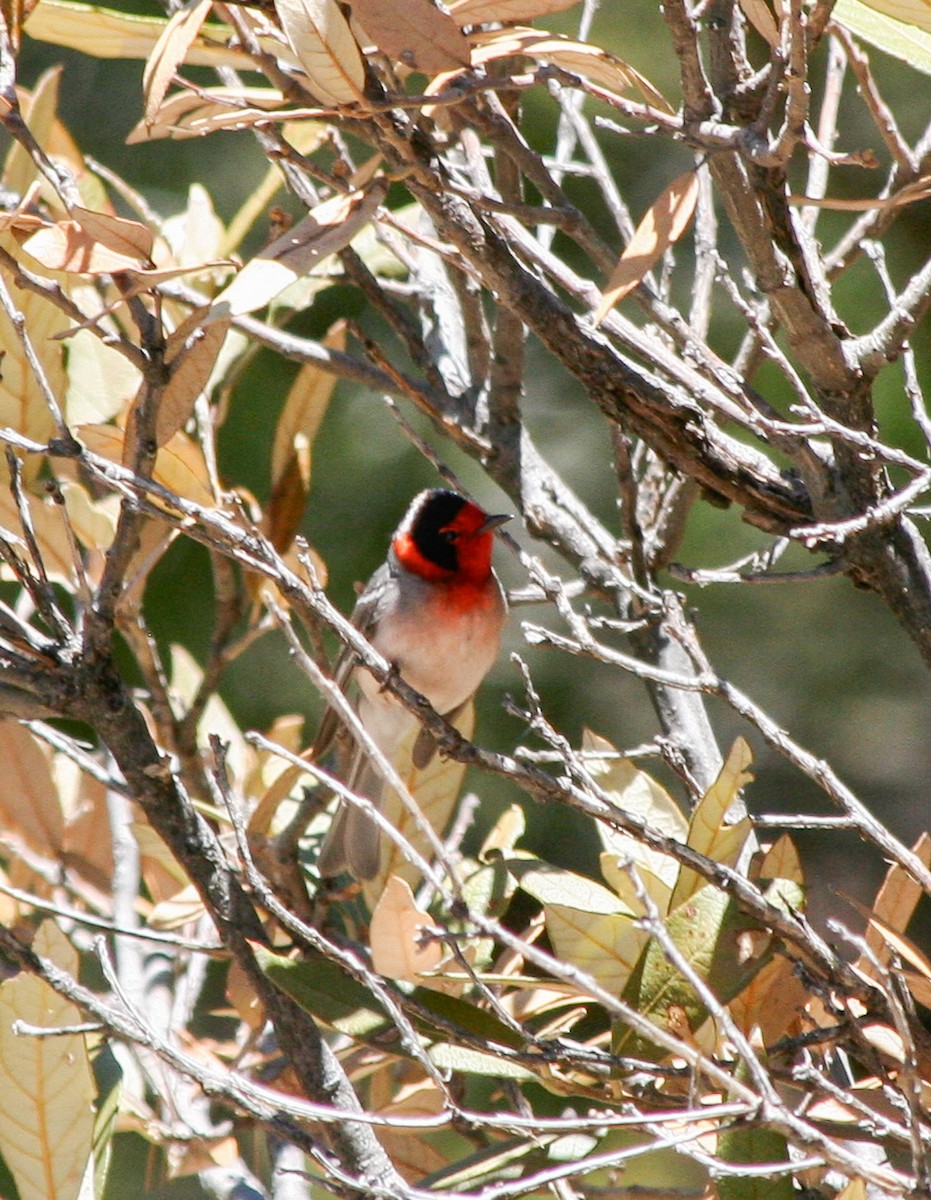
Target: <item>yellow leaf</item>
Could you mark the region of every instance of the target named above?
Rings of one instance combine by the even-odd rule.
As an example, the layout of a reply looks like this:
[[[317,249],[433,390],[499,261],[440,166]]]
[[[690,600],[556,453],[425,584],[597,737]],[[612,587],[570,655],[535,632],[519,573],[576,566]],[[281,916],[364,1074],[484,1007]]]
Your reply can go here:
[[[765,0],[739,0],[741,10],[759,34],[772,47],[778,46],[781,39],[777,23],[773,14]]]
[[[31,93],[17,91],[23,118],[35,140],[42,148],[46,149],[55,121],[62,68],[58,66],[42,73]],[[13,141],[3,167],[2,180],[3,186],[15,196],[25,196],[30,186],[38,176],[36,164],[26,148],[18,141]]]
[[[678,177],[662,192],[641,221],[620,258],[602,296],[593,318],[595,325],[600,324],[610,310],[637,286],[663,253],[681,237],[691,221],[698,198],[698,181],[695,171],[689,171]]]
[[[586,730],[583,740],[583,753],[588,754],[587,768],[590,775],[617,808],[640,818],[651,827],[668,838],[685,843],[688,831],[687,823],[680,809],[665,790],[657,782],[626,759],[599,757],[616,753],[610,742]],[[675,882],[679,868],[676,860],[644,845],[633,837],[613,830],[599,822],[598,832],[605,851],[619,859],[630,858],[636,866],[648,872],[671,889]]]
[[[137,16],[98,6],[62,0],[43,0],[33,8],[25,27],[26,34],[38,40],[76,50],[98,59],[148,59],[168,23],[165,19]],[[256,68],[252,58],[245,52],[227,45],[233,34],[231,27],[211,24],[204,27],[185,57],[189,65],[220,67],[248,70]]]
[[[48,577],[69,587],[73,585],[74,567],[73,557],[63,515],[59,507],[52,501],[29,495],[26,499],[42,564]],[[22,537],[22,526],[14,498],[8,489],[0,488],[0,527],[12,539],[27,562],[31,561],[26,544]],[[5,564],[0,570],[2,578],[13,578],[12,572]]]
[[[55,426],[43,393],[27,360],[22,341],[4,309],[0,309],[0,360],[2,364],[0,375],[0,425],[9,427],[40,443],[44,443],[52,436]],[[16,309],[23,317],[33,346],[41,362],[52,392],[61,399],[64,395],[66,384],[63,344],[57,337],[69,327],[69,318],[55,305],[35,293],[19,288],[8,278],[8,284]],[[38,473],[41,463],[38,456],[27,456],[24,470],[28,481]],[[9,233],[0,235],[0,244],[11,253],[18,250]],[[0,468],[0,476],[7,478],[5,461]]]
[[[754,878],[766,880],[775,879],[788,880],[801,886],[804,882],[804,876],[799,855],[794,843],[788,834],[783,834],[769,849],[765,854],[754,874]]]
[[[931,74],[931,33],[914,19],[914,8],[910,3],[903,6],[910,15],[908,21],[899,19],[884,8],[855,0],[839,0],[832,12],[832,18],[858,36],[926,74]]]
[[[435,940],[421,942],[423,930],[435,925],[429,914],[417,909],[409,883],[392,874],[388,879],[372,914],[369,931],[373,965],[377,972],[387,977],[412,983],[427,982],[421,978],[424,974],[435,970],[444,955],[442,944]]]
[[[262,307],[281,293],[291,284],[317,267],[329,256],[346,247],[355,236],[372,218],[387,192],[387,183],[379,178],[367,189],[336,196],[320,204],[285,234],[275,240],[247,264],[228,287],[216,297],[212,308],[216,319],[241,315]]]
[[[889,961],[889,940],[883,935],[882,926],[903,934],[907,927],[923,894],[923,890],[900,865],[892,863],[879,890],[871,914],[881,925],[869,921],[865,935],[867,945],[883,964]],[[912,849],[926,867],[931,865],[931,834],[922,833]],[[857,962],[858,968],[870,976],[875,976],[875,969],[864,955]]]
[[[335,0],[277,0],[276,9],[284,31],[295,54],[307,74],[309,90],[326,105],[354,104],[362,99],[365,77],[362,57],[347,21]]]
[[[158,452],[153,473],[153,480],[180,497],[205,507],[212,507],[216,504],[203,454],[199,446],[183,433],[178,431]],[[81,425],[73,431],[90,451],[116,463],[123,463],[124,432],[112,425]]]
[[[138,390],[141,373],[125,356],[111,346],[105,345],[91,330],[83,329],[68,338],[67,371],[68,382],[65,400],[65,412],[69,424],[101,423],[114,418],[129,402]]]
[[[695,808],[690,824],[687,844],[709,859],[727,866],[734,865],[753,828],[747,816],[732,824],[725,824],[725,817],[742,788],[753,779],[746,769],[752,761],[751,749],[743,738],[738,736],[718,777]],[[706,885],[706,881],[690,868],[681,867],[670,902],[672,912]]]
[[[15,1180],[20,1200],[72,1200],[78,1195],[91,1152],[94,1126],[93,1103],[95,1092],[84,1036],[74,1034],[40,1038],[13,1033],[14,1020],[45,1028],[65,1027],[81,1021],[82,1013],[37,977],[24,972],[0,985],[0,1152]],[[78,971],[77,955],[53,921],[45,921],[37,933],[33,945],[35,952],[73,975]]]
[[[334,388],[337,376],[314,363],[307,363],[302,366],[290,389],[276,427],[271,459],[271,475],[273,487],[283,475],[294,452],[295,440],[301,434],[309,446],[313,444]],[[323,340],[323,345],[329,349],[344,351],[346,344],[346,322],[341,320],[332,326]]]

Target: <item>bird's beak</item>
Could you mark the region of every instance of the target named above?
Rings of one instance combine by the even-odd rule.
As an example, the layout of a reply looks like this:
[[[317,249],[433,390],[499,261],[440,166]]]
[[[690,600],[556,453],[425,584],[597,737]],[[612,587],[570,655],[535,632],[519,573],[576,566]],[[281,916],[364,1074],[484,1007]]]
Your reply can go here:
[[[487,516],[484,522],[476,532],[481,533],[489,532],[499,527],[513,519],[513,514],[495,514]]]

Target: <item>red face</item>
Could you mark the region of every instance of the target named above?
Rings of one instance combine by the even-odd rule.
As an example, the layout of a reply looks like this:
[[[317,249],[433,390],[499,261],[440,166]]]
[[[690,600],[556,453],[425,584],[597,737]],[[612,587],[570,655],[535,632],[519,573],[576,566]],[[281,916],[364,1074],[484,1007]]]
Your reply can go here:
[[[490,575],[493,543],[493,529],[505,519],[488,516],[480,507],[451,492],[437,490],[426,494],[422,502],[413,508],[393,540],[394,553],[405,567],[431,580],[474,585],[484,583]]]

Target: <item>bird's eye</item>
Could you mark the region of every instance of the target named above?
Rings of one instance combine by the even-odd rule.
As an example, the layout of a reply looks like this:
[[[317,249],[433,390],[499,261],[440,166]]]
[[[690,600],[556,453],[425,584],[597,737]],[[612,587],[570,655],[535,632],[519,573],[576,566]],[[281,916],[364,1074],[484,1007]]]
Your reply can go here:
[[[451,544],[456,542],[459,538],[459,534],[456,530],[450,529],[445,529],[440,531],[440,535],[443,539],[445,541]]]

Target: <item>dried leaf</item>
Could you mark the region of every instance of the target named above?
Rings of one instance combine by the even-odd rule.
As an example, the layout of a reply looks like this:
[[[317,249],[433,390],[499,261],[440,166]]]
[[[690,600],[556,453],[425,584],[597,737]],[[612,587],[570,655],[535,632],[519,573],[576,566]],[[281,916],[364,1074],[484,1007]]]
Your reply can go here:
[[[55,859],[63,848],[64,818],[48,757],[33,735],[16,720],[7,719],[0,722],[0,760],[4,765],[0,794],[0,827],[20,837],[42,855]]]
[[[490,23],[504,23],[525,22],[564,11],[578,4],[581,0],[454,0],[448,6],[450,14],[460,27]]]
[[[213,507],[216,503],[212,490],[209,473],[200,447],[183,433],[178,431],[158,452],[153,473],[153,480],[180,497],[204,507]],[[111,425],[86,425],[75,428],[74,432],[89,450],[113,462],[123,463],[124,432]]]
[[[55,123],[62,67],[54,67],[42,73],[31,92],[17,91],[22,116],[36,142],[46,150]],[[16,196],[25,196],[30,186],[38,176],[36,164],[26,147],[16,140],[11,145],[4,164],[2,175],[3,186]]]
[[[67,360],[67,389],[65,399],[65,413],[69,424],[101,423],[112,419],[123,410],[137,392],[141,376],[139,369],[114,347],[107,345],[89,329],[84,329],[69,337]]]
[[[765,0],[739,0],[741,10],[757,32],[772,47],[777,47],[780,43],[780,32],[775,18]]]
[[[145,121],[151,124],[163,100],[178,66],[185,58],[212,7],[212,0],[190,0],[189,4],[175,11],[163,29],[146,63],[143,74],[143,92],[145,99]]]
[[[50,580],[61,583],[69,588],[73,586],[74,564],[71,548],[61,510],[52,500],[43,500],[36,496],[27,496],[27,503],[43,567]],[[17,544],[21,554],[28,560],[29,556],[26,544],[22,537],[22,527],[20,517],[14,498],[8,489],[0,489],[0,529]],[[9,578],[8,569],[5,565],[1,568],[4,577]]]
[[[284,104],[283,94],[275,89],[263,88],[214,87],[197,92],[179,91],[165,99],[150,121],[143,119],[131,130],[126,139],[127,145],[171,137],[175,140],[205,135],[218,129],[248,127],[262,120],[273,119],[272,113]],[[277,181],[280,187],[280,173],[276,167]],[[284,118],[284,111],[276,115]]]
[[[372,915],[369,932],[373,966],[377,972],[387,977],[411,983],[424,982],[421,977],[437,968],[443,956],[442,944],[435,940],[422,941],[423,930],[433,928],[434,922],[429,914],[417,908],[410,885],[395,875],[387,880]]]
[[[215,321],[205,325],[202,320],[207,310],[201,310],[191,315],[168,339],[165,358],[169,371],[169,379],[160,397],[156,426],[156,442],[159,447],[166,445],[190,417],[197,399],[206,386],[224,341],[229,325],[228,321]]]
[[[52,436],[55,426],[43,392],[29,363],[18,331],[4,310],[0,309],[0,357],[2,364],[0,375],[0,425],[11,428],[40,443],[44,443]],[[7,279],[16,310],[22,315],[50,386],[56,396],[64,396],[66,385],[63,343],[56,338],[69,327],[69,318],[54,304],[33,292],[18,288],[13,280]],[[27,481],[32,479],[41,467],[40,456],[27,456],[24,469]],[[0,236],[0,244],[11,253],[17,248],[8,233]],[[0,475],[6,478],[6,466],[3,462]]]
[[[327,105],[355,104],[361,101],[365,80],[363,59],[347,21],[335,0],[276,0],[276,8],[282,27],[293,50],[307,74],[309,90]]]
[[[923,890],[903,867],[895,863],[890,866],[877,894],[870,917],[874,917],[886,927],[901,933],[905,931],[923,894]],[[870,920],[865,933],[866,944],[883,964],[889,961],[889,943],[878,926]],[[931,834],[922,833],[912,849],[926,867],[931,866]],[[861,956],[856,965],[864,973],[874,977],[875,969],[865,956]]]
[[[13,1024],[17,1021],[44,1028],[61,1028],[81,1022],[82,1012],[38,977],[24,971],[0,985],[0,1152],[15,1181],[20,1200],[55,1200],[78,1196],[91,1153],[94,1129],[93,1101],[96,1093],[84,1035],[72,1034],[38,1038],[14,1033]],[[32,945],[35,952],[75,977],[78,973],[78,955],[51,919],[41,925]]]
[[[624,251],[607,285],[593,318],[596,325],[601,323],[611,308],[634,289],[665,251],[681,237],[690,223],[698,199],[698,181],[695,171],[688,171],[676,179],[662,192],[641,221]]]
[[[151,262],[154,244],[154,235],[150,229],[139,222],[117,217],[110,214],[96,212],[76,206],[70,210],[72,216],[94,241],[116,253],[130,258],[134,257],[143,262]]]
[[[48,226],[34,234],[23,244],[22,250],[48,270],[94,276],[145,269],[146,261],[138,255],[117,251],[97,241],[83,226],[74,220],[64,220]]]
[[[647,103],[670,113],[672,108],[659,91],[636,69],[600,47],[531,28],[513,27],[488,33],[473,34],[472,65],[477,66],[518,55],[530,57],[541,63],[554,65],[606,90],[617,93],[636,87]]]
[[[470,44],[461,32],[455,20],[428,0],[352,0],[352,18],[358,21],[380,51],[409,67],[429,74],[470,66]]]
[[[379,178],[368,189],[334,197],[318,205],[296,225],[249,262],[227,288],[215,298],[212,308],[214,319],[243,315],[262,307],[332,254],[344,248],[371,219],[387,192],[387,184]]]
[[[102,7],[63,0],[41,0],[26,22],[26,33],[36,40],[76,50],[97,59],[148,59],[168,23],[165,19],[133,15]],[[203,28],[186,55],[188,65],[235,68],[241,70],[253,70],[256,64],[245,51],[227,45],[234,33],[229,26],[211,24]],[[268,42],[267,49],[273,49],[273,43]]]

